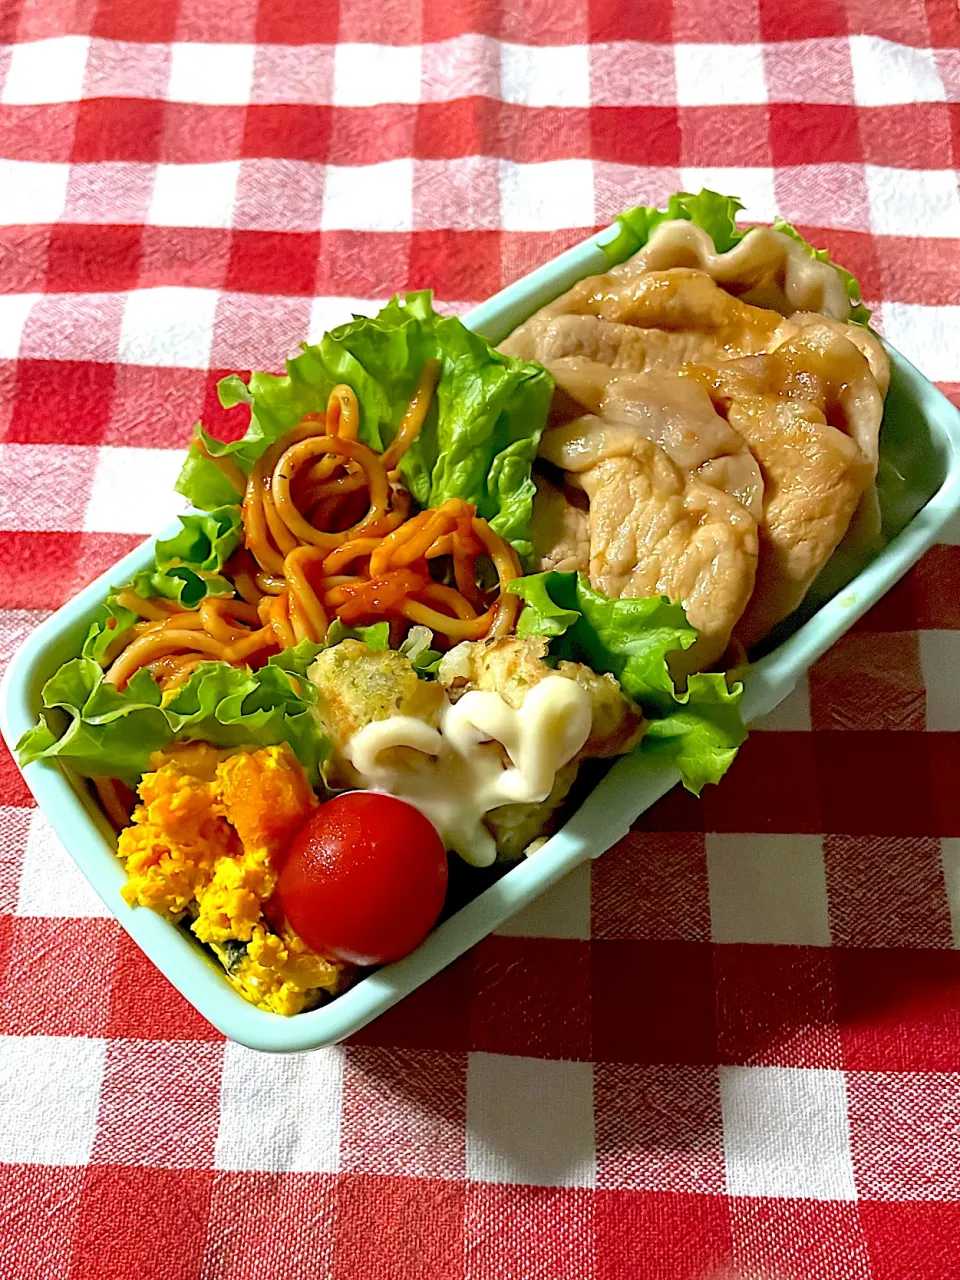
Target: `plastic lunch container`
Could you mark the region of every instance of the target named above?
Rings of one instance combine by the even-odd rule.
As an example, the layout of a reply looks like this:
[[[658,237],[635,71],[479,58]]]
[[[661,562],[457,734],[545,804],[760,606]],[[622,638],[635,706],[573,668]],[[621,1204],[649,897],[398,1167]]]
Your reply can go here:
[[[44,815],[90,883],[130,935],[185,998],[226,1036],[256,1050],[303,1051],[334,1043],[355,1032],[442,969],[578,865],[603,853],[628,832],[634,820],[679,780],[675,771],[640,754],[618,760],[567,822],[545,845],[440,924],[413,954],[372,974],[324,1007],[288,1018],[255,1008],[229,986],[220,969],[186,933],[148,909],[128,907],[119,894],[126,875],[115,855],[115,836],[83,782],[54,761],[29,764],[24,776]],[[773,646],[741,673],[745,686],[743,710],[748,723],[768,713],[792,691],[801,675],[932,545],[941,529],[960,509],[960,412],[900,354],[890,349],[892,373],[880,443],[884,478],[884,549],[867,557],[841,549],[827,567],[798,613],[775,633]],[[93,614],[111,584],[124,581],[153,561],[155,538],[130,554],[37,628],[11,660],[0,690],[0,729],[11,748],[38,716],[42,686],[53,672],[78,651]],[[496,344],[532,313],[585,276],[609,269],[609,261],[599,246],[613,238],[610,227],[549,262],[466,315],[463,322]]]

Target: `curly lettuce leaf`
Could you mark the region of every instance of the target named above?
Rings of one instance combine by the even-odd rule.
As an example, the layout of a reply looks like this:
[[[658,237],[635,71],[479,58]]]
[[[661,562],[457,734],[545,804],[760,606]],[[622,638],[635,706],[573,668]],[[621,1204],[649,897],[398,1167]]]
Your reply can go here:
[[[143,598],[158,596],[175,601],[186,609],[196,609],[206,596],[234,595],[234,587],[221,573],[226,562],[240,544],[242,536],[241,510],[237,505],[226,505],[208,512],[178,517],[182,529],[171,538],[157,541],[154,566],[138,572],[131,585],[134,591]]]
[[[175,491],[187,498],[191,505],[202,511],[210,511],[220,507],[239,504],[243,497],[219,467],[197,447],[195,441],[190,446],[175,485]],[[198,423],[195,428],[195,436],[203,437],[202,427]]]
[[[314,783],[318,779],[320,765],[331,749],[311,708],[311,688],[303,686],[277,665],[269,664],[257,672],[220,662],[202,663],[173,695],[166,699],[148,671],[140,669],[122,692],[106,681],[98,662],[82,656],[67,663],[45,685],[41,695],[45,712],[39,724],[24,734],[16,748],[21,768],[38,759],[57,758],[84,776],[117,776],[132,785],[150,768],[150,755],[175,741],[201,739],[223,747],[243,746],[260,747],[288,742]]]
[[[525,601],[517,629],[520,636],[540,635],[549,638],[551,657],[585,663],[598,672],[609,672],[617,679],[625,693],[639,703],[649,724],[639,749],[667,756],[676,766],[686,787],[697,795],[706,783],[720,780],[746,736],[739,710],[742,684],[729,688],[722,673],[690,675],[685,692],[677,691],[668,664],[669,654],[691,647],[698,633],[687,621],[682,607],[659,597],[644,599],[611,599],[592,589],[583,575],[550,571],[516,580],[508,588]]]
[[[251,423],[243,439],[225,444],[200,431],[204,447],[213,457],[229,456],[247,473],[266,448],[309,412],[324,411],[332,387],[347,382],[357,395],[360,411],[360,439],[377,450],[384,448],[394,436],[428,359],[440,359],[441,369],[435,397],[423,428],[399,465],[404,480],[420,507],[436,506],[451,496],[463,498],[524,556],[530,552],[527,530],[535,490],[530,473],[552,394],[552,380],[542,367],[502,355],[454,317],[442,317],[433,310],[430,294],[425,291],[395,297],[373,318],[359,316],[329,333],[288,362],[285,376],[254,372],[246,386],[235,376],[224,380],[220,389],[224,405],[250,404]],[[209,461],[194,444],[176,487],[197,507],[207,507],[211,495],[222,495]]]
[[[713,239],[717,252],[724,253],[742,240],[750,228],[740,228],[736,222],[736,215],[745,207],[739,199],[704,189],[697,194],[679,192],[670,197],[665,211],[649,206],[639,206],[617,216],[618,232],[614,239],[600,247],[612,265],[622,262],[646,245],[653,231],[664,221],[680,219],[690,221],[704,229]],[[826,250],[815,248],[789,223],[777,216],[773,224],[775,230],[783,232],[801,245],[810,256],[833,267],[840,276],[852,305],[851,322],[864,325],[869,324],[870,312],[863,304],[859,282],[849,271],[833,262]]]
[[[94,659],[102,668],[110,663],[122,647],[130,629],[139,619],[139,614],[116,603],[115,592],[103,603],[90,626],[81,649],[81,657]]]

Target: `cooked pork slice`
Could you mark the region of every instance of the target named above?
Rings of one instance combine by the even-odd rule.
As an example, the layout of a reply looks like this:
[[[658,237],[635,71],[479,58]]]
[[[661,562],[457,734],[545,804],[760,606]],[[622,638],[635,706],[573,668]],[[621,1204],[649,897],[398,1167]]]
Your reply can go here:
[[[751,306],[722,289],[706,272],[683,267],[662,271],[634,271],[589,277],[535,315],[505,340],[500,349],[506,353],[539,360],[557,358],[563,355],[584,355],[600,361],[613,345],[617,351],[626,343],[619,362],[633,368],[650,368],[654,360],[646,353],[660,345],[660,367],[676,368],[682,363],[700,358],[695,351],[705,345],[724,359],[764,350],[782,318],[773,310]],[[589,317],[640,330],[667,331],[673,342],[642,333],[642,343],[621,333],[591,330],[591,326],[564,325],[550,328],[549,319],[566,316]],[[637,363],[643,350],[644,364]],[[666,353],[673,359],[668,367]]]
[[[701,633],[695,644],[671,663],[678,674],[709,667],[724,651],[734,626],[746,607],[753,588],[758,552],[756,520],[739,501],[676,465],[661,448],[638,433],[630,433],[630,452],[622,451],[583,471],[578,477],[590,501],[590,582],[611,598],[664,596],[684,606],[689,622]]]
[[[536,570],[586,571],[589,564],[589,516],[581,493],[579,505],[563,490],[542,476],[534,476],[537,490],[529,529]]]
[[[687,221],[671,220],[656,227],[645,247],[627,262],[613,269],[611,275],[683,267],[704,270],[728,290],[755,305],[774,309],[787,316],[799,310],[821,312],[842,322],[848,318],[851,308],[844,284],[834,267],[811,256],[803,246],[786,234],[771,227],[752,228],[734,248],[717,254],[712,237],[704,230]]]
[[[799,605],[816,576],[844,536],[863,497],[872,484],[875,466],[850,434],[829,424],[822,404],[807,386],[800,395],[794,379],[796,370],[786,345],[773,354],[721,367],[718,374],[719,394],[731,425],[744,437],[761,467],[764,478],[764,512],[759,525],[760,551],[755,592],[736,628],[736,638],[748,649]]]

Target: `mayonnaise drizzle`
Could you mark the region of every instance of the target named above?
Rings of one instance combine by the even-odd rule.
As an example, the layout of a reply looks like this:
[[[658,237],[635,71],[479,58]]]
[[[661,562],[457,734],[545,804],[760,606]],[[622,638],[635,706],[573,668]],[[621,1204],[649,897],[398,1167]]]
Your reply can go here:
[[[557,771],[577,754],[589,736],[592,718],[591,697],[578,683],[553,674],[529,690],[520,708],[514,709],[497,693],[472,689],[442,709],[439,731],[416,717],[396,716],[367,724],[346,744],[345,753],[367,788],[382,790],[410,802],[434,823],[447,846],[473,865],[486,866],[496,859],[496,845],[483,820],[486,813],[505,804],[545,801],[550,794]],[[409,748],[401,758],[384,758],[384,752],[397,747]]]

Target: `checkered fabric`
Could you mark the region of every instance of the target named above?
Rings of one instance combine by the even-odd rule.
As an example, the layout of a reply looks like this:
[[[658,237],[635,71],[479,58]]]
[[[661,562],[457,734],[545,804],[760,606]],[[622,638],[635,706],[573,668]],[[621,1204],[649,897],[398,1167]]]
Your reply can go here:
[[[296,1057],[261,1056],[223,1040],[153,971],[86,886],[36,809],[8,753],[0,758],[0,1279],[29,1280],[940,1280],[960,1276],[960,527],[812,671],[809,681],[750,738],[729,778],[702,800],[672,793],[627,838],[346,1045]],[[236,434],[213,391],[223,371],[276,367],[298,342],[405,287],[433,287],[443,308],[461,312],[631,205],[704,185],[741,195],[753,220],[783,214],[858,274],[881,330],[950,394],[960,393],[960,27],[948,0],[171,0],[0,0],[0,659],[45,616],[177,510],[170,488],[193,421]]]

